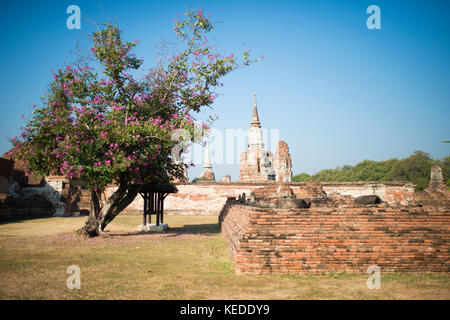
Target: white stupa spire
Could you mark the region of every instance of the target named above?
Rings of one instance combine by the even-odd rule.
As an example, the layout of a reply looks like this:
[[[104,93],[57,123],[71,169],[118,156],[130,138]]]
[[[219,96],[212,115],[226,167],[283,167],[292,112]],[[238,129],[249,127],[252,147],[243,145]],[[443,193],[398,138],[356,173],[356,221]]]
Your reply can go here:
[[[205,150],[204,159],[204,163],[203,168],[212,168],[210,156],[209,145],[209,141],[206,141]]]
[[[203,169],[200,176],[201,177],[211,181],[215,181],[215,176],[213,171],[210,157],[209,146],[209,142],[207,139],[205,146],[204,160]]]
[[[262,149],[264,148],[263,135],[259,118],[256,101],[256,93],[254,96],[254,103],[253,110],[252,119],[248,133],[249,143],[249,148],[253,148]]]

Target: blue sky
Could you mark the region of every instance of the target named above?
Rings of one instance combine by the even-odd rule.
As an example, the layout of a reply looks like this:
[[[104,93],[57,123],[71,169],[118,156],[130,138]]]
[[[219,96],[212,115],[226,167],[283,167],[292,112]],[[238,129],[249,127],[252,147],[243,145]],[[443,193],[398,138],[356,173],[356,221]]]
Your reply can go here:
[[[17,135],[25,121],[20,116],[30,114],[33,104],[39,104],[47,84],[51,81],[51,71],[74,61],[75,44],[78,38],[81,53],[89,53],[89,35],[95,28],[91,22],[117,22],[127,38],[141,40],[135,54],[145,59],[144,68],[151,67],[156,58],[157,46],[163,41],[175,41],[172,19],[187,8],[204,8],[218,24],[210,37],[224,53],[240,53],[247,47],[255,57],[264,55],[264,61],[236,71],[224,78],[224,87],[218,89],[220,96],[214,104],[214,112],[220,117],[213,126],[219,130],[248,128],[252,114],[253,94],[257,94],[259,113],[262,126],[267,129],[279,129],[280,138],[288,143],[293,160],[293,173],[307,172],[311,174],[323,169],[356,163],[365,159],[379,160],[408,157],[415,149],[427,152],[434,158],[449,156],[450,146],[440,141],[450,139],[449,119],[450,113],[450,6],[448,1],[327,1],[323,0],[292,1],[80,1],[22,1],[0,2],[0,32],[3,46],[0,52],[0,84],[2,116],[0,120],[0,154],[11,148],[6,138]],[[66,8],[72,4],[79,5],[82,15],[81,30],[67,30],[66,25]],[[381,30],[369,30],[366,26],[366,8],[373,3],[381,8]],[[230,165],[213,164],[217,179],[230,172],[233,180],[238,180],[239,164]],[[200,175],[201,165],[189,171],[190,179]],[[205,118],[209,113],[205,112],[198,117]]]

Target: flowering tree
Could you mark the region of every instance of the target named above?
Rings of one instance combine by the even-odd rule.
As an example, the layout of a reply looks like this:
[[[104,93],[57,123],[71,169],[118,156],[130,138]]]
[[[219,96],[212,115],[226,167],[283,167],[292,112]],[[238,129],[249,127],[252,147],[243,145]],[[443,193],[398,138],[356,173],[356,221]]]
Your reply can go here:
[[[103,234],[105,226],[133,201],[143,183],[166,184],[172,179],[182,176],[186,168],[185,164],[177,160],[173,151],[178,142],[173,133],[181,129],[193,136],[197,127],[203,132],[207,127],[206,123],[197,126],[192,114],[212,104],[217,95],[213,90],[221,84],[219,79],[241,65],[249,65],[249,52],[244,52],[242,63],[238,63],[233,55],[223,57],[214,48],[209,46],[205,34],[213,30],[213,25],[200,9],[187,12],[176,20],[174,30],[184,43],[183,49],[164,63],[160,63],[143,78],[138,80],[129,73],[141,67],[142,61],[131,52],[139,41],[128,42],[121,39],[121,32],[116,26],[108,25],[92,35],[93,45],[91,51],[95,58],[97,69],[85,63],[75,67],[70,65],[53,73],[54,80],[50,83],[48,92],[43,99],[43,106],[35,108],[21,135],[11,139],[17,153],[13,157],[28,160],[30,172],[43,176],[55,171],[72,179],[82,179],[91,191],[92,200],[90,213],[85,225],[79,232],[92,236]],[[116,191],[107,198],[104,192],[110,183],[118,185]]]

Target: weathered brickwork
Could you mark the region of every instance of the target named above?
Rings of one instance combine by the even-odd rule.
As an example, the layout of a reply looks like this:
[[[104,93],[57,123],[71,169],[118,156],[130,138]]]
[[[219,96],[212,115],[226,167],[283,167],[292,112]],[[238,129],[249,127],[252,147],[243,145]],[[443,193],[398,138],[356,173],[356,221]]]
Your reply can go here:
[[[49,217],[55,213],[55,209],[51,202],[44,196],[40,195],[33,195],[32,197],[23,199],[22,198],[14,199],[9,196],[0,199],[0,221],[7,220],[18,220],[34,218]]]
[[[164,203],[164,209],[166,214],[178,214],[189,215],[193,214],[210,215],[214,215],[218,216],[228,197],[237,197],[245,193],[248,199],[251,192],[271,185],[276,186],[276,182],[270,182],[266,181],[257,183],[241,182],[195,182],[197,183],[180,182],[175,185],[179,192],[167,196]],[[306,198],[317,197],[324,189],[331,199],[335,199],[336,189],[345,194],[347,190],[352,197],[348,196],[346,202],[352,202],[353,197],[364,195],[374,194],[370,184],[358,183],[322,183],[323,190],[311,188],[312,183],[304,182],[293,182],[287,184],[293,191],[297,198]],[[407,204],[414,201],[414,187],[408,188],[404,187],[404,183],[394,182],[387,182],[382,185],[384,192],[377,192],[382,200],[393,204],[400,203]],[[70,199],[71,201],[70,206],[72,213],[85,212],[90,209],[90,197],[89,190],[81,190],[77,192],[71,191]],[[143,209],[143,200],[139,194],[134,201],[124,210],[129,213],[141,213]],[[111,186],[105,191],[108,196],[112,194],[117,188],[116,186]],[[338,201],[345,203],[344,198],[339,193]],[[316,202],[312,202],[312,206],[317,206]],[[398,198],[391,196],[394,192]]]
[[[169,214],[197,214],[218,215],[228,197],[237,197],[244,192],[248,198],[251,192],[269,185],[275,185],[275,182],[262,182],[256,183],[234,182],[199,182],[197,183],[180,183],[176,185],[178,193],[168,195],[165,201],[165,211]],[[388,182],[382,184],[382,191],[376,191],[382,200],[393,204],[398,203],[406,204],[413,202],[414,194],[414,187],[404,187],[405,183]],[[346,192],[353,197],[365,195],[373,194],[373,189],[365,183],[322,183],[323,189],[328,195],[334,191],[346,194]],[[299,198],[303,198],[305,188],[309,183],[298,183],[294,182],[287,184]],[[139,195],[136,199],[127,209],[131,211],[142,210],[143,206],[142,198]]]
[[[239,241],[243,236],[245,232],[247,226],[249,222],[249,215],[242,211],[243,214],[228,214],[229,211],[233,206],[235,199],[230,197],[227,200],[220,213],[219,218],[219,223],[221,226],[222,231],[226,236],[227,243],[231,252],[231,256],[234,258],[239,247]],[[225,223],[221,220],[225,218],[227,219]]]
[[[13,173],[14,165],[14,161],[8,159],[0,158],[0,194],[9,194],[9,191]]]
[[[239,180],[246,182],[255,182],[273,180],[283,182],[292,182],[292,164],[287,143],[283,141],[279,141],[275,155],[270,151],[264,149],[263,132],[261,128],[256,102],[256,94],[255,96],[252,119],[248,133],[249,144],[248,145],[248,150],[241,153],[240,158],[240,169]]]
[[[44,197],[48,199],[52,204],[55,209],[54,216],[66,216],[70,215],[68,203],[68,191],[69,183],[68,179],[62,176],[51,176],[45,178],[45,184],[41,187],[26,187],[21,190],[23,198],[30,198],[34,195],[39,195]]]
[[[431,169],[430,177],[430,181],[429,185],[427,189],[427,192],[432,193],[442,193],[446,192],[447,188],[445,182],[443,178],[442,169],[437,165],[433,165]]]
[[[322,182],[323,190],[328,194],[335,192],[345,196],[347,195],[355,198],[362,195],[368,195],[372,194],[377,195],[384,201],[395,204],[408,205],[414,203],[414,184],[403,182],[376,182],[362,181],[360,182]],[[293,188],[293,189],[295,193],[295,188]]]
[[[228,202],[222,211],[219,218],[221,229],[230,248],[237,274],[265,274],[269,273],[286,274],[331,273],[349,272],[354,273],[365,273],[369,265],[378,265],[382,272],[450,272],[449,247],[450,213],[448,209],[425,208],[396,209],[382,206],[370,208],[365,207],[292,209],[288,210],[260,208]]]
[[[289,150],[288,144],[284,141],[280,140],[278,144],[276,153],[274,159],[274,166],[276,177],[276,181],[283,182],[292,182],[292,162]]]

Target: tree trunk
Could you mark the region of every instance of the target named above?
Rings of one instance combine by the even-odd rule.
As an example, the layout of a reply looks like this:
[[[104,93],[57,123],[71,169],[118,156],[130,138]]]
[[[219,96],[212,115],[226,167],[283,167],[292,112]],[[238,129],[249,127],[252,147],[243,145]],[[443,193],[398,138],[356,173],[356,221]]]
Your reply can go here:
[[[120,201],[116,202],[114,206],[108,211],[103,220],[101,223],[101,231],[102,229],[103,231],[107,224],[108,224],[120,213],[130,204],[131,204],[136,197],[138,192],[138,188],[134,186],[129,188],[128,189],[124,197],[122,197]]]
[[[108,224],[122,211],[134,200],[137,194],[138,190],[136,186],[130,186],[125,183],[121,183],[116,191],[107,199],[102,204],[100,198],[99,200],[96,193],[92,189],[91,206],[89,216],[84,227],[77,231],[83,235],[87,235],[92,237],[104,234],[104,230],[107,224]]]
[[[91,189],[91,207],[89,212],[89,216],[85,224],[85,226],[78,230],[79,234],[94,236],[96,232],[97,227],[96,222],[99,215],[100,209],[100,202],[95,191]]]

